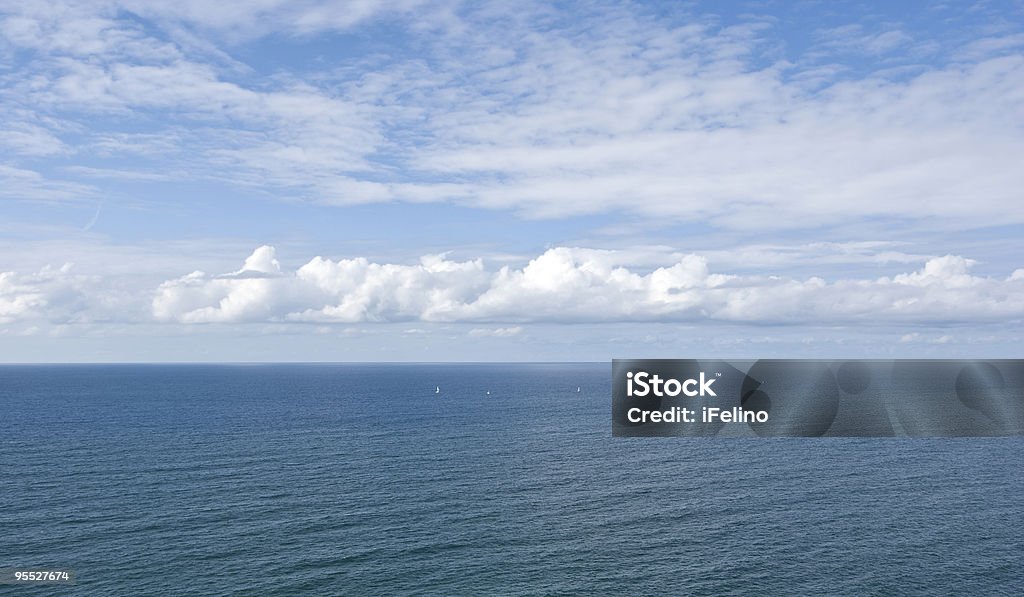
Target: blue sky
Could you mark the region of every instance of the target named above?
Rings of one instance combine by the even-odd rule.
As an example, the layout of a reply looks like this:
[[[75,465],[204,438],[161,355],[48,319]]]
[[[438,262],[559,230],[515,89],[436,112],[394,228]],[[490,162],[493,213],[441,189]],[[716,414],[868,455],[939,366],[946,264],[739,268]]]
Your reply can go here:
[[[407,1],[110,2],[0,2],[0,361],[603,360],[615,357],[1019,356],[1024,308],[1024,169],[1024,4],[1017,2],[464,3]]]

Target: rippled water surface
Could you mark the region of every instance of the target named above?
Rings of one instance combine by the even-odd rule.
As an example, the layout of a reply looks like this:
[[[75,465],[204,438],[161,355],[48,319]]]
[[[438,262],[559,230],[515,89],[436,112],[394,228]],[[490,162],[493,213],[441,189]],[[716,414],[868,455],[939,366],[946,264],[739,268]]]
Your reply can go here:
[[[1021,438],[925,440],[875,439],[612,439],[610,428],[610,365],[412,365],[0,366],[0,566],[67,567],[76,571],[74,587],[0,586],[0,594],[203,595],[504,594],[1002,594],[1024,594],[1024,471]]]

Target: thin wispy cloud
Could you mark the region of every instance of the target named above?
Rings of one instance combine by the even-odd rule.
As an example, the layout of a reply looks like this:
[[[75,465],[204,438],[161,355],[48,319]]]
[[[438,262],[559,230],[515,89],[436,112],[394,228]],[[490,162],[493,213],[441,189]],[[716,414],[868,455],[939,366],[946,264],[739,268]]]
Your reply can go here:
[[[431,201],[515,211],[538,218],[621,212],[731,227],[807,228],[859,217],[886,218],[901,222],[937,218],[975,226],[1024,220],[1016,190],[1024,186],[1014,158],[1024,152],[1020,126],[1024,57],[991,52],[973,41],[974,61],[939,61],[908,77],[865,76],[807,88],[805,74],[823,67],[772,55],[774,24],[761,21],[726,26],[707,16],[669,21],[615,7],[590,9],[580,21],[553,9],[507,10],[498,5],[452,12],[440,33],[418,37],[416,50],[383,57],[372,53],[303,74],[241,77],[174,41],[170,28],[186,25],[219,37],[233,31],[245,37],[270,34],[257,25],[273,18],[287,35],[302,36],[372,25],[378,18],[396,18],[398,30],[414,36],[416,17],[442,9],[417,3],[265,3],[255,8],[215,8],[205,3],[126,3],[69,5],[55,11],[21,3],[2,22],[8,47],[19,55],[6,95],[56,121],[74,121],[80,147],[141,133],[133,147],[147,153],[146,138],[162,134],[160,163],[195,178],[274,188],[305,200],[341,205],[386,201]],[[856,47],[870,53],[890,52],[910,37],[897,30],[869,34],[856,24],[824,30],[815,51]],[[17,154],[56,151],[62,144],[60,132],[37,127],[9,137]],[[121,148],[125,159],[142,159],[129,144]]]

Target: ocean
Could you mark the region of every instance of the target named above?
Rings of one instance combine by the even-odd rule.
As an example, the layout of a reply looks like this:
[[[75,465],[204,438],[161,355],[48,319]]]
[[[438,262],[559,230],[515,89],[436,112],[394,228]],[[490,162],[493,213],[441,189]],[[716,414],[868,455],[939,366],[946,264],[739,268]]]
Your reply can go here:
[[[51,365],[0,366],[0,566],[73,569],[75,585],[0,586],[1,595],[548,595],[611,594],[635,595],[848,594],[853,595],[1024,594],[1024,439],[839,439],[611,438],[611,364],[503,364]]]

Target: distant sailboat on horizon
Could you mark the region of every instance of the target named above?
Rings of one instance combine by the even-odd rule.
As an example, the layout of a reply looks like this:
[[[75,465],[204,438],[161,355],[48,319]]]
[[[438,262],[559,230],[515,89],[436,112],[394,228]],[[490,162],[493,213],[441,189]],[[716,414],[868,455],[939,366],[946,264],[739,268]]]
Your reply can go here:
[[[440,392],[440,390],[439,386],[436,386],[435,390],[435,394],[439,394]]]
[[[578,386],[576,392],[579,393],[581,392],[581,388],[582,387]]]

